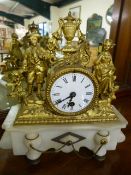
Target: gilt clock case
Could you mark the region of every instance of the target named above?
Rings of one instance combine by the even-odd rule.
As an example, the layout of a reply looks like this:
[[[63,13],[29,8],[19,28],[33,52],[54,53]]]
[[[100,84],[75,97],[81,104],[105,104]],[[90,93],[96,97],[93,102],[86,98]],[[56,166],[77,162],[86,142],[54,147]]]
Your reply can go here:
[[[98,83],[94,75],[89,71],[83,68],[77,67],[75,68],[69,67],[56,72],[50,76],[50,77],[47,83],[46,94],[46,98],[51,110],[60,115],[69,116],[76,116],[83,113],[92,108],[97,100],[98,96],[98,92],[99,86],[98,88]]]

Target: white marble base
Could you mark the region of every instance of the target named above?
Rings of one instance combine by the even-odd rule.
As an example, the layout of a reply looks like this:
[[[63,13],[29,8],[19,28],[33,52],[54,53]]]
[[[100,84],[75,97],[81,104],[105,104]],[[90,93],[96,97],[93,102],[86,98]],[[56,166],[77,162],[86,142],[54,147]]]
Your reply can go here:
[[[96,155],[100,156],[104,156],[108,150],[115,150],[118,143],[122,142],[125,140],[125,136],[122,132],[121,129],[126,127],[128,123],[124,117],[114,108],[114,113],[118,116],[119,120],[117,121],[101,123],[99,122],[94,122],[86,124],[77,124],[43,125],[34,125],[30,126],[25,125],[21,126],[13,126],[14,121],[17,113],[20,106],[18,105],[12,107],[4,122],[3,123],[2,127],[5,131],[0,141],[0,148],[7,149],[13,149],[13,150],[14,155],[26,155],[28,159],[33,160],[35,160],[39,158],[42,153],[38,152],[38,151],[31,148],[30,145],[31,145],[35,148],[40,150],[45,151],[50,148],[54,148],[57,149],[63,145],[52,140],[52,139],[61,135],[68,132],[80,135],[81,136],[86,138],[74,144],[75,149],[79,151],[79,148],[83,146],[88,148],[94,152],[96,152],[102,143],[103,145]],[[64,142],[70,141],[74,142],[78,139],[72,136],[73,135],[69,135],[64,138],[63,139]],[[61,150],[66,153],[67,153],[73,150],[71,145],[70,146],[66,146]]]

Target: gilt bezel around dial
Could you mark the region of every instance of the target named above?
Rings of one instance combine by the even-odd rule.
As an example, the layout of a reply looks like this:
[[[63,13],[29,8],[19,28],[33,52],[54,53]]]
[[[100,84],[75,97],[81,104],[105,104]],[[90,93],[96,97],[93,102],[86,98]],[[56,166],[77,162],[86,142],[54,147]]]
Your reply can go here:
[[[46,94],[46,98],[48,102],[51,107],[57,114],[62,115],[69,116],[73,116],[78,115],[83,113],[89,109],[93,108],[94,104],[97,99],[98,95],[98,83],[96,79],[93,75],[93,74],[86,70],[82,68],[65,68],[65,69],[58,72],[52,77],[47,85]],[[52,93],[55,87],[55,85],[59,80],[62,81],[63,79],[64,74],[66,76],[70,76],[70,74],[78,75],[82,77],[82,76],[86,78],[85,79],[87,79],[85,83],[87,82],[91,83],[88,85],[92,86],[93,90],[92,95],[85,91],[89,97],[90,94],[90,101],[87,99],[89,101],[89,103],[84,99],[83,98],[82,104],[84,103],[84,105],[80,107],[82,109],[74,110],[73,112],[69,111],[65,111],[67,110],[63,109],[64,105],[62,108],[58,107],[64,102],[68,102],[69,103],[67,104],[71,106],[70,107],[74,105],[75,104],[73,101],[69,102],[71,100],[76,98],[79,93],[77,89],[77,94],[73,89],[76,88],[75,83],[73,88],[72,86],[72,89],[69,93],[69,97],[67,94],[64,98],[66,99],[57,99],[55,102],[53,98],[54,98]],[[72,82],[70,82],[66,83],[65,81],[65,89],[64,93],[66,90],[66,85],[68,90],[69,88],[67,87],[71,85],[67,84]],[[59,89],[59,93],[56,92],[56,94],[60,94],[61,90],[62,89]],[[84,83],[85,80],[82,82],[84,87],[85,89],[86,87],[84,84]],[[81,83],[77,83],[76,85],[81,85]],[[82,95],[82,99],[83,97],[84,98],[84,94]],[[80,91],[80,93],[84,93],[84,92]],[[77,98],[77,102],[78,103],[78,100]],[[77,106],[79,105],[77,104]],[[61,79],[62,77],[62,80]],[[79,87],[78,88],[79,90]],[[68,101],[67,100],[68,98]]]

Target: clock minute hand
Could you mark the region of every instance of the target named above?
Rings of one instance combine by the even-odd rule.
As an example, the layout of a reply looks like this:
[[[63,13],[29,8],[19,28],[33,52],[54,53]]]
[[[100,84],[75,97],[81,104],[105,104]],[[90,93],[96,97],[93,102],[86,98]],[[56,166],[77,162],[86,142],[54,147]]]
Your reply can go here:
[[[57,105],[62,102],[71,97],[69,96],[67,97],[66,98],[61,100],[61,99],[56,100],[56,103],[55,104]]]
[[[76,96],[76,93],[75,92],[71,92],[69,96],[61,100],[62,99],[60,99],[56,101],[56,105],[70,98],[70,101],[72,101],[72,98]]]

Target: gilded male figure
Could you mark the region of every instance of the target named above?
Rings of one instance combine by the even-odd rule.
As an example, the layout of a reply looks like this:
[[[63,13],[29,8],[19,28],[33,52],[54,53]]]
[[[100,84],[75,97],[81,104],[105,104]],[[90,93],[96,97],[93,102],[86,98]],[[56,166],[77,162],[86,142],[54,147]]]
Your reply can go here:
[[[9,51],[9,55],[10,57],[11,58],[7,59],[7,66],[10,70],[10,68],[18,69],[21,65],[23,57],[20,47],[21,47],[21,44],[19,40],[18,39],[18,35],[16,33],[12,33],[11,37],[12,39]]]
[[[39,44],[40,35],[36,32],[32,32],[29,37],[30,41],[30,45],[29,48],[26,49],[24,56],[23,66],[23,70],[27,72],[27,76],[28,92],[28,96],[32,95],[33,91],[33,87],[36,86],[37,88],[37,92],[36,94],[39,99],[42,100],[42,96],[41,91],[44,81],[44,79],[46,75],[46,69],[45,56],[45,52],[44,50]]]

